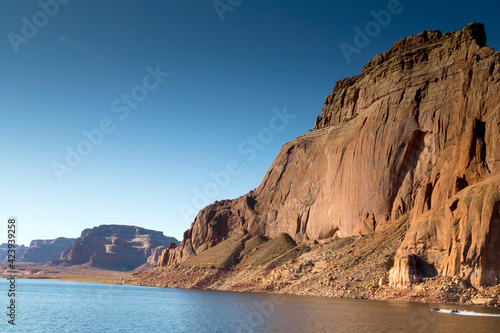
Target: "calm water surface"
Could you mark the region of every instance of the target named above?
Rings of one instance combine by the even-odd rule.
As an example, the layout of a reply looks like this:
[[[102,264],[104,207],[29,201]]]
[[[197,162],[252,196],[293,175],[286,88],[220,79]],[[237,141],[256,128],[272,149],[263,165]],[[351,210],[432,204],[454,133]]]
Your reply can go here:
[[[500,309],[477,307],[457,307],[466,311],[464,315],[438,314],[430,312],[431,305],[344,299],[329,299],[321,298],[207,291],[198,291],[71,282],[36,280],[16,280],[16,327],[7,324],[8,282],[4,279],[0,279],[0,303],[2,310],[0,331],[25,332],[456,332],[500,332]],[[453,306],[440,306],[449,309]]]

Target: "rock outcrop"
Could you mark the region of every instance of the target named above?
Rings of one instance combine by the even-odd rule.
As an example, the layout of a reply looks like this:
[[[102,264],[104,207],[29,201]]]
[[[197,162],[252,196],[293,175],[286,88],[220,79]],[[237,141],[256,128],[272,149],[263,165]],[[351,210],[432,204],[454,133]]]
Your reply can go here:
[[[164,249],[168,247],[170,243],[178,243],[175,238],[164,236],[162,232],[150,230],[134,226],[114,225],[103,225],[90,229],[85,229],[82,233],[80,237],[76,239],[70,247],[61,254],[61,259],[62,263],[74,265],[77,264],[89,264],[96,267],[113,270],[127,271],[139,268],[144,269],[154,266]]]
[[[417,283],[423,278],[439,275],[457,277],[467,285],[480,286],[493,286],[498,284],[500,279],[500,175],[493,178],[467,187],[439,205],[414,219],[403,243],[396,254],[396,262],[390,273],[390,280],[392,285]]]
[[[8,243],[4,243],[0,244],[0,263],[7,263],[9,259],[8,252],[9,248]],[[17,261],[21,258],[22,258],[27,248],[26,246],[22,245],[17,245],[16,243],[16,256],[15,260]]]
[[[161,266],[171,266],[214,246],[228,236],[249,234],[274,238],[285,231],[297,242],[375,233],[405,214],[409,214],[410,228],[395,258],[388,282],[393,286],[415,283],[422,278],[440,274],[453,276],[476,286],[497,284],[500,277],[499,209],[500,141],[500,53],[487,46],[484,25],[473,23],[457,32],[426,31],[399,41],[386,53],[378,55],[364,66],[361,74],[337,82],[331,95],[327,96],[321,116],[317,118],[314,130],[284,145],[258,188],[239,198],[217,202],[202,209],[186,232],[180,248],[166,250],[157,263]]]
[[[59,237],[59,238],[47,240],[33,240],[23,256],[20,261],[25,262],[41,263],[50,261],[59,260],[62,253],[64,251],[72,245],[75,239],[76,238],[69,238]]]

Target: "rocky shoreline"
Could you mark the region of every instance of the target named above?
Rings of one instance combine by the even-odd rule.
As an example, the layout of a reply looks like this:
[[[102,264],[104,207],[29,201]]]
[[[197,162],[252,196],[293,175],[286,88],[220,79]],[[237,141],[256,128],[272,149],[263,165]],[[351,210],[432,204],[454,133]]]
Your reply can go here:
[[[213,290],[243,292],[255,292],[313,296],[429,303],[500,306],[500,286],[474,288],[460,280],[447,277],[424,278],[421,282],[406,286],[393,287],[388,284],[388,277],[395,253],[400,245],[407,228],[407,220],[403,218],[380,232],[365,236],[333,239],[319,244],[291,244],[288,251],[280,251],[289,240],[285,235],[268,242],[261,241],[257,246],[253,247],[256,238],[243,238],[246,247],[235,246],[241,239],[229,238],[209,251],[212,256],[196,256],[196,261],[188,260],[184,263],[169,267],[157,267],[144,271],[138,271],[118,282],[120,284],[172,288]],[[225,258],[234,258],[229,267],[221,264]],[[302,253],[296,251],[301,248],[306,248]]]
[[[458,282],[443,278],[429,280],[416,285],[396,288],[383,283],[370,285],[366,287],[357,287],[363,280],[353,277],[348,285],[337,284],[332,276],[319,279],[313,276],[306,277],[300,285],[290,285],[284,281],[261,280],[262,284],[254,283],[241,283],[231,286],[226,286],[221,280],[232,278],[235,272],[226,272],[205,268],[170,268],[166,269],[155,269],[133,273],[130,277],[120,280],[117,284],[169,288],[249,292],[283,294],[302,296],[310,296],[361,299],[442,304],[490,306],[500,307],[500,286],[477,288],[462,288]]]
[[[18,262],[16,265],[16,278],[19,279],[56,280],[66,281],[87,282],[94,282],[110,284],[115,284],[122,279],[127,278],[133,272],[116,271],[100,269],[87,264],[85,265],[65,265],[49,263],[40,263]],[[11,269],[8,263],[0,263],[0,278],[7,278],[11,275],[10,271]]]

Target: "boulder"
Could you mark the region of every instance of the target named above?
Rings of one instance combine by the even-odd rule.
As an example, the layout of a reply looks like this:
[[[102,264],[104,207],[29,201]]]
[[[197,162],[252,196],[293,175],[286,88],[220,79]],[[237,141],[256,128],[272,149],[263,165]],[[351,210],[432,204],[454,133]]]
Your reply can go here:
[[[493,306],[496,304],[496,300],[494,298],[484,297],[479,297],[471,300],[473,304],[478,305],[489,306]]]

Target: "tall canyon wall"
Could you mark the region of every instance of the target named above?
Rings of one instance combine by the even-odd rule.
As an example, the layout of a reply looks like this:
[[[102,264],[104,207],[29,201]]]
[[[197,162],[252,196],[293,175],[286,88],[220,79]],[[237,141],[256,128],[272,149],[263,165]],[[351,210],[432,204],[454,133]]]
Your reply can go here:
[[[423,277],[441,274],[457,277],[476,286],[497,284],[500,276],[500,54],[487,46],[484,25],[472,23],[459,31],[443,34],[438,31],[426,31],[397,41],[388,52],[378,55],[364,66],[361,74],[337,82],[331,95],[326,97],[322,114],[317,118],[314,130],[284,145],[258,188],[239,198],[217,202],[201,210],[178,248],[165,250],[159,260],[158,265],[172,265],[212,247],[226,237],[237,234],[261,235],[273,238],[284,232],[299,242],[373,233],[405,214],[410,215],[410,226],[405,238],[394,259],[394,266],[390,272],[390,283],[394,286],[417,282]]]

